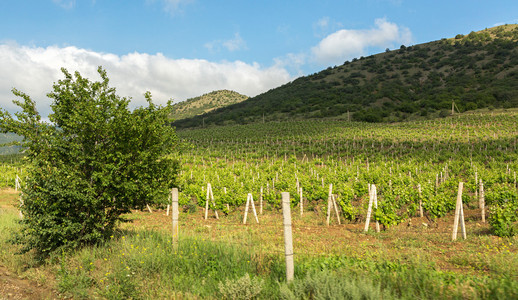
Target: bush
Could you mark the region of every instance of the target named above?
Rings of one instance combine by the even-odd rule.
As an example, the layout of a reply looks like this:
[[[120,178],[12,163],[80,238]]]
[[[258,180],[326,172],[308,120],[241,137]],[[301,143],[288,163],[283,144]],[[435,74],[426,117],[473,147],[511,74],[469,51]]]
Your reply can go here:
[[[235,280],[231,280],[227,279],[225,283],[219,282],[218,287],[219,291],[223,299],[253,299],[257,297],[260,293],[262,289],[263,280],[259,279],[251,279],[247,272],[244,276]]]
[[[20,145],[26,148],[27,159],[30,163],[27,182],[23,187],[23,204],[20,209],[24,216],[21,232],[14,239],[24,246],[23,251],[35,249],[36,253],[44,257],[61,247],[74,247],[99,242],[111,235],[117,223],[123,220],[121,215],[130,212],[130,208],[139,208],[167,197],[169,189],[174,186],[178,163],[172,158],[176,137],[174,130],[166,121],[171,112],[171,102],[166,107],[154,106],[149,93],[145,94],[149,107],[128,110],[129,99],[117,96],[114,89],[108,86],[109,81],[105,71],[99,67],[102,82],[91,82],[76,72],[74,77],[62,68],[66,79],[57,81],[48,97],[54,100],[52,106],[53,113],[49,116],[50,124],[42,121],[33,101],[24,92],[12,91],[24,101],[14,101],[23,111],[16,113],[16,120],[7,112],[0,110],[0,131],[12,132],[24,137]]]

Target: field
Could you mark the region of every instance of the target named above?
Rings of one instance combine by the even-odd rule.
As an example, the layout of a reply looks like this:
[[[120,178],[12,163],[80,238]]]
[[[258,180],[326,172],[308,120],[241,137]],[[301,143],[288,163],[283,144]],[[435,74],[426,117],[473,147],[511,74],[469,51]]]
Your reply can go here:
[[[517,159],[518,115],[515,110],[461,115],[437,120],[389,124],[350,123],[338,121],[271,123],[209,128],[177,132],[183,141],[178,158],[183,167],[177,181],[180,192],[180,239],[177,249],[171,245],[171,217],[166,215],[167,199],[152,205],[153,212],[136,211],[126,217],[133,222],[121,224],[121,232],[104,244],[69,253],[58,253],[47,262],[39,263],[29,254],[15,256],[7,234],[2,234],[0,245],[0,264],[28,280],[42,284],[57,297],[90,298],[245,298],[255,296],[259,298],[339,298],[390,299],[394,298],[509,299],[518,297],[518,241],[515,235],[518,197],[516,181]],[[285,283],[283,226],[279,194],[282,190],[291,193],[295,264],[295,281]],[[17,192],[13,192],[14,176],[23,171],[20,166],[3,165],[6,179],[0,181],[5,187],[1,195],[1,233],[16,229]],[[464,182],[463,199],[467,238],[451,241],[458,183]],[[377,186],[379,202],[372,215],[384,228],[378,234],[373,227],[364,233],[369,183]],[[243,225],[244,206],[248,192],[252,194],[257,210],[262,197],[263,213],[258,215],[259,225],[249,211],[247,224]],[[330,183],[337,200],[341,223],[332,214],[331,225],[326,225],[326,211]],[[210,207],[218,210],[220,219],[216,219],[212,209],[205,221],[204,212],[208,182],[213,188],[215,204]],[[484,188],[487,220],[482,222],[479,204],[481,179]],[[425,211],[423,217],[419,217],[419,202]],[[305,210],[300,216],[301,201]]]

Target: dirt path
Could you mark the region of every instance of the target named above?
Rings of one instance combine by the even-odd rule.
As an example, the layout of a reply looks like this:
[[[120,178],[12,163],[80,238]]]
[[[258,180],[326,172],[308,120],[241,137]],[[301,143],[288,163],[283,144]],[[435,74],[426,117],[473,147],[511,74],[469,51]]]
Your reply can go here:
[[[40,286],[36,283],[28,280],[19,278],[17,275],[9,271],[4,267],[0,265],[0,300],[9,299],[58,299],[58,296],[51,290],[47,288]]]

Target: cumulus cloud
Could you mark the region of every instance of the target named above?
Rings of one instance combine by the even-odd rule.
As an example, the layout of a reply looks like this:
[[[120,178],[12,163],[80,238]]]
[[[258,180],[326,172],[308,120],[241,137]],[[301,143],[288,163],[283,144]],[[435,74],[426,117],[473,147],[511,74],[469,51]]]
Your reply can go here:
[[[411,42],[412,38],[410,30],[406,28],[390,22],[384,19],[375,19],[375,27],[367,30],[349,30],[345,29],[339,30],[329,35],[320,41],[319,44],[311,49],[313,59],[317,62],[323,64],[340,64],[349,59],[364,55],[369,47],[377,47],[382,48],[389,47],[393,47],[398,44],[406,44]]]
[[[241,61],[233,61],[213,62],[201,59],[172,59],[160,54],[132,53],[120,56],[108,53],[101,53],[79,48],[50,46],[45,48],[22,46],[15,43],[0,44],[0,78],[0,106],[12,112],[18,109],[10,101],[15,98],[10,91],[13,87],[30,95],[37,103],[38,109],[43,116],[49,115],[51,100],[44,96],[51,91],[52,84],[63,77],[60,68],[65,67],[70,72],[78,71],[91,80],[98,80],[97,67],[102,66],[107,70],[111,86],[116,87],[119,95],[132,97],[132,107],[145,105],[144,92],[151,91],[155,103],[163,104],[171,98],[176,102],[201,95],[218,89],[230,89],[249,96],[253,96],[283,84],[292,79],[287,70],[278,65],[264,67],[256,63],[249,64]]]

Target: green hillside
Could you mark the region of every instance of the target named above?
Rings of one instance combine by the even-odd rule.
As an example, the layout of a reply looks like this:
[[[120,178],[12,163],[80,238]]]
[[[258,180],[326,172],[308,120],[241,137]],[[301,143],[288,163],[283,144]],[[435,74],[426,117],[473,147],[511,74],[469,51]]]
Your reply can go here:
[[[175,122],[178,128],[195,127],[203,124],[240,124],[264,121],[276,121],[313,118],[334,118],[373,122],[389,122],[420,118],[429,118],[451,114],[452,103],[455,102],[455,111],[461,112],[483,108],[503,108],[518,107],[518,29],[518,25],[505,25],[447,39],[407,47],[403,46],[396,50],[388,50],[383,53],[346,62],[340,66],[330,67],[318,73],[302,77],[282,86],[237,104],[227,106],[200,116]]]
[[[0,133],[0,155],[4,155],[15,154],[19,153],[20,146],[8,145],[11,143],[15,141],[20,141],[21,137],[9,133],[5,134],[4,133]],[[5,145],[7,146],[2,146]]]
[[[174,105],[175,111],[174,115],[171,117],[175,120],[178,120],[192,117],[229,105],[241,102],[249,98],[234,91],[224,90],[219,90],[208,93],[201,96],[189,99],[178,103]]]

